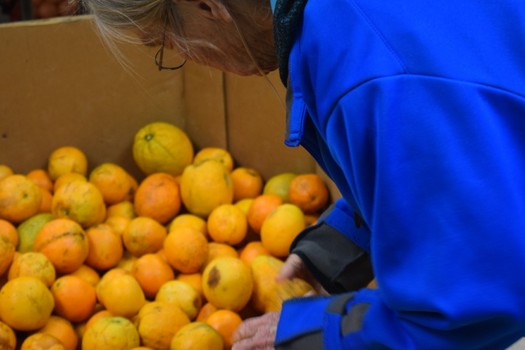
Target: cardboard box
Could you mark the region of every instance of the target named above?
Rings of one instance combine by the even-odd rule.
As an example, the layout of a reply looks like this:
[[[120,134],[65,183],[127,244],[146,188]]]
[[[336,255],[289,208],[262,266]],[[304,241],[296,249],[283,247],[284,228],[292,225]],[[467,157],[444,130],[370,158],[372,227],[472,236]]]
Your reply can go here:
[[[149,122],[160,120],[169,121],[186,130],[197,149],[207,146],[225,147],[232,153],[237,165],[249,166],[259,170],[265,179],[274,174],[286,171],[305,172],[318,171],[315,162],[302,148],[289,148],[284,145],[285,129],[285,90],[275,72],[266,77],[241,77],[189,62],[183,69],[176,71],[158,71],[154,63],[154,56],[158,48],[120,45],[127,61],[119,61],[107,48],[98,35],[90,15],[13,23],[0,25],[0,79],[1,83],[0,106],[0,164],[8,164],[16,173],[24,173],[36,168],[46,167],[48,155],[58,146],[73,145],[82,149],[87,155],[91,167],[103,162],[116,162],[136,176],[142,176],[132,159],[131,146],[134,135],[139,128]]]

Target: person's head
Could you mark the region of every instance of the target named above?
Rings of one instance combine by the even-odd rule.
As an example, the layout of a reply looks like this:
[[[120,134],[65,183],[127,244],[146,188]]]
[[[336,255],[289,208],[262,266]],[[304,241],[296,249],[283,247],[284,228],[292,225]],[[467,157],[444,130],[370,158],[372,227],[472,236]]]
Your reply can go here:
[[[166,48],[175,48],[182,57],[196,62],[241,75],[264,74],[277,69],[277,61],[273,42],[272,15],[268,0],[82,0],[89,13],[93,14],[100,31],[105,39],[139,43],[147,45],[161,45],[163,41]]]

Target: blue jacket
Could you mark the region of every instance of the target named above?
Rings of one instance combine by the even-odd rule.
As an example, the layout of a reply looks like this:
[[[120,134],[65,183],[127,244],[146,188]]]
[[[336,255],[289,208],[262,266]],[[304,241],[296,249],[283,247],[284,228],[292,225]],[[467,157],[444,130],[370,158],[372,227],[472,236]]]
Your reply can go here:
[[[284,304],[277,331],[276,349],[284,349],[503,349],[525,335],[525,280],[522,273],[525,262],[525,0],[466,0],[444,1],[412,0],[309,0],[295,29],[288,61],[290,102],[287,145],[305,147],[335,182],[343,197],[325,221],[370,255],[379,289],[365,289],[328,296],[290,300]],[[363,220],[362,226],[354,222],[354,211]]]

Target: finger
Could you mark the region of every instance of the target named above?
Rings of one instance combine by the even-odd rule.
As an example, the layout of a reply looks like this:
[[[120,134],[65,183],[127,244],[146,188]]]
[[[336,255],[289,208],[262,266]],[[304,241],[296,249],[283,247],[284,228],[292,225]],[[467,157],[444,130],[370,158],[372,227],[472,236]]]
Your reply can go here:
[[[244,339],[253,337],[256,332],[258,328],[259,320],[258,322],[259,317],[254,317],[256,318],[249,318],[242,322],[235,332],[233,338],[233,342],[236,342],[241,340]]]
[[[303,268],[303,263],[301,259],[298,255],[294,254],[290,254],[286,260],[283,266],[280,270],[276,278],[276,282],[280,282],[284,280],[291,279],[299,275]]]

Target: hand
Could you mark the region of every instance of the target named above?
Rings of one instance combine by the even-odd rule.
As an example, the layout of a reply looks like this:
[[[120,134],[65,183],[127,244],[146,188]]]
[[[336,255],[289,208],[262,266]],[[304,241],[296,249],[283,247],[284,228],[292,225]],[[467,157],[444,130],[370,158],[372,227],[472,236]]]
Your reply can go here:
[[[280,314],[279,312],[270,312],[259,317],[255,317],[247,319],[242,323],[234,334],[232,350],[274,350],[274,342]]]
[[[310,284],[314,288],[315,292],[308,293],[306,296],[315,294],[326,295],[328,294],[317,280],[313,276],[306,267],[301,258],[297,255],[292,253],[287,258],[284,265],[281,269],[276,279],[278,283],[279,282],[284,280],[296,278],[300,278],[304,280]]]

